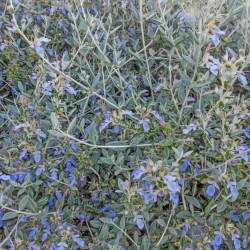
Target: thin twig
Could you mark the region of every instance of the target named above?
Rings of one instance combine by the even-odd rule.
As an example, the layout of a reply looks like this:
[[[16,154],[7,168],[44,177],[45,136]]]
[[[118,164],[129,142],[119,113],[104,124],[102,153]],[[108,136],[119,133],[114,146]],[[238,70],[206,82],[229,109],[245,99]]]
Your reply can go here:
[[[139,247],[139,245],[137,245],[135,241],[124,231],[112,221],[111,222],[112,224],[122,232],[136,245],[137,249],[141,249]]]
[[[0,249],[2,249],[2,247],[7,241],[8,243],[8,241],[13,233],[16,229],[21,221],[21,219],[20,217],[17,221],[17,222],[8,235],[0,244]]]
[[[250,149],[246,149],[248,150],[243,151],[236,155],[232,158],[228,160],[227,160],[224,162],[218,165],[211,168],[206,169],[202,169],[200,172],[200,173],[209,172],[217,169],[221,167],[223,167],[223,166],[228,164],[242,155],[242,154],[250,152]]]
[[[169,217],[168,221],[163,233],[162,234],[162,235],[156,246],[159,246],[167,230],[172,216],[176,205],[174,203],[174,206],[171,211],[171,213]]]
[[[154,100],[154,95],[151,79],[150,67],[149,66],[147,54],[145,40],[144,34],[143,19],[143,12],[142,8],[143,6],[142,2],[144,1],[140,0],[140,19],[141,33],[143,46],[145,57],[145,59],[147,67],[148,75],[148,79],[151,91],[151,95],[153,102]]]
[[[64,135],[64,136],[74,140],[80,143],[93,148],[123,148],[140,147],[158,146],[160,145],[160,142],[152,143],[141,144],[133,145],[113,145],[95,145],[84,141],[74,137],[66,133],[60,129],[57,130]],[[188,138],[186,139],[178,139],[175,141],[180,142],[193,142],[193,140],[192,138]]]

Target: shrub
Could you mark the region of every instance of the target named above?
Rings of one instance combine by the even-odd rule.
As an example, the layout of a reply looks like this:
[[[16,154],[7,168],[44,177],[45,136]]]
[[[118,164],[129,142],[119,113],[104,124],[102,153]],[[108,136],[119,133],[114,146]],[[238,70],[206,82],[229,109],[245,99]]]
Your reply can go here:
[[[249,27],[250,8],[249,1],[223,0],[216,1],[138,0],[113,1],[103,0],[96,1],[76,0],[67,1],[31,0],[9,0],[1,4],[0,37],[0,125],[1,193],[0,204],[1,248],[8,249],[165,249],[234,249],[247,248],[249,237],[249,207],[249,141],[250,135],[249,116],[249,88],[248,83],[250,66],[249,45],[250,36]]]

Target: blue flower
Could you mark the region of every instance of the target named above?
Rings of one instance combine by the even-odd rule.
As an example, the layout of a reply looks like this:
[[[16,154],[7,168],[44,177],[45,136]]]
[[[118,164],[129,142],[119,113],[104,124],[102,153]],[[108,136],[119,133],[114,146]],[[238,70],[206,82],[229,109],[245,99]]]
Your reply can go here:
[[[54,155],[57,156],[55,155],[60,155],[62,152],[64,154],[65,153],[64,148],[60,148],[59,150],[54,151]]]
[[[242,71],[237,71],[239,83],[240,81],[243,86],[247,86],[248,84],[248,82],[244,72]]]
[[[108,216],[109,219],[114,219],[116,217],[116,213],[115,212],[111,210],[112,211],[109,211],[110,214]]]
[[[35,38],[35,40],[33,44],[32,43],[31,48],[34,48],[37,54],[43,57],[44,55],[44,49],[40,46],[42,46],[42,43],[46,43],[50,41],[51,40],[44,37],[40,37],[42,38]]]
[[[152,194],[145,192],[147,191],[138,190],[138,194],[139,193],[144,196],[145,202],[147,203],[152,200],[154,199],[154,196]]]
[[[195,123],[193,123],[189,124],[184,130],[183,128],[183,134],[187,134],[193,130],[196,130],[197,126]]]
[[[191,102],[196,100],[194,98],[189,96],[187,99],[187,101],[190,101]]]
[[[240,153],[244,152],[245,150],[249,149],[249,146],[244,144],[242,144],[237,146],[236,145],[236,150]],[[249,161],[249,157],[247,153],[244,153],[239,156],[247,162]]]
[[[135,114],[131,111],[127,110],[121,110],[122,114],[123,115],[127,115],[132,116]]]
[[[222,65],[219,61],[219,60],[214,58],[213,56],[209,56],[208,59],[209,60],[211,61],[207,61],[206,64],[207,68],[209,68],[211,73],[212,73],[217,76],[220,68],[222,67]]]
[[[1,180],[2,180],[6,181],[11,179],[9,175],[3,174],[1,174],[0,179]]]
[[[104,112],[103,114],[105,119],[101,124],[99,128],[99,130],[100,132],[106,128],[111,122],[110,117],[111,119],[111,114],[108,112]]]
[[[219,187],[216,181],[208,181],[209,184],[212,184],[208,186],[206,192],[208,196],[213,197],[215,193],[215,188],[218,189],[219,189]]]
[[[115,133],[119,133],[119,126],[117,125],[116,124],[113,128],[113,130]]]
[[[159,84],[154,90],[155,94],[156,93],[163,87],[163,84]]]
[[[167,186],[170,191],[173,192],[174,195],[176,192],[180,192],[180,187],[177,181],[175,181],[176,179],[177,178],[169,175],[165,175],[167,176],[162,177],[164,181],[164,182]]]
[[[227,187],[228,188],[230,188],[231,193],[236,199],[238,197],[239,193],[236,187],[236,182],[233,182],[229,181]]]
[[[57,190],[55,194],[57,199],[61,198],[62,196],[62,191],[61,190]]]
[[[29,248],[35,250],[40,250],[41,249],[40,246],[39,246],[36,244],[35,243],[34,241],[29,243]]]
[[[66,79],[65,82],[64,87],[67,92],[71,94],[76,95],[76,92],[74,88],[70,85],[69,80],[70,79]]]
[[[14,129],[14,130],[18,130],[18,129],[26,127],[27,126],[23,123],[20,124],[15,126]]]
[[[220,41],[218,35],[225,35],[225,31],[221,31],[217,26],[214,26],[211,30],[213,34],[211,37],[213,42],[214,42],[215,47],[217,47],[219,45]]]
[[[52,56],[53,56],[53,50],[51,49],[49,49],[47,50],[49,55]]]
[[[218,248],[221,244],[222,243],[222,239],[226,240],[225,239],[225,237],[223,233],[224,232],[218,231],[213,232],[216,234],[216,235],[213,242],[214,244],[217,248],[218,250]]]
[[[185,225],[185,226],[182,231],[183,234],[186,234],[191,227],[191,225],[190,224],[186,222]]]
[[[31,231],[30,232],[28,237],[30,238],[34,237],[36,233],[38,230],[38,228],[28,228],[27,231]]]
[[[43,83],[42,84],[42,92],[44,95],[51,96],[52,95],[51,91],[52,92],[51,82],[45,82]]]
[[[40,130],[42,129],[38,129],[34,131],[36,132],[35,133],[41,137],[45,139],[46,139],[47,136],[46,135],[43,131]]]
[[[104,212],[109,206],[110,205],[105,205],[100,209],[100,213]]]
[[[132,36],[136,37],[136,33],[134,28],[130,28],[128,29]]]
[[[237,234],[234,234],[233,232],[232,237],[232,241],[233,239],[235,249],[237,250],[241,248],[241,246],[240,242],[238,238],[241,237]]]
[[[144,166],[140,166],[142,167],[139,167],[134,170],[133,169],[132,175],[134,178],[134,180],[139,180],[143,174],[145,174],[147,171]]]
[[[40,176],[43,171],[45,171],[45,166],[43,165],[39,165],[37,169],[36,170],[35,174],[37,175],[35,176]]]
[[[36,163],[40,162],[41,158],[41,154],[40,156],[41,152],[40,151],[37,151],[33,152],[34,159]]]
[[[82,220],[80,221],[84,220],[85,216],[84,214],[77,213],[79,214],[76,215],[77,219]]]
[[[51,195],[49,199],[49,204],[51,207],[54,203],[54,197]]]
[[[3,43],[0,45],[0,50],[3,51],[5,49],[6,45],[7,44]]]
[[[25,221],[26,223],[26,221],[29,216],[30,215],[24,215],[22,219],[23,224]]]
[[[248,243],[249,237],[246,236],[248,235],[244,235],[243,242],[243,246],[246,250]]]
[[[232,210],[230,213],[232,214],[232,220],[235,222],[239,221],[238,220],[238,216],[233,213],[236,213],[236,210]]]
[[[195,163],[194,168],[194,176],[197,176],[199,172],[200,165],[197,163]]]
[[[140,123],[138,124],[143,124],[144,131],[147,132],[150,130],[150,127],[148,123],[149,121],[149,119],[145,118],[144,118],[138,122]]]
[[[64,250],[66,246],[67,247],[69,246],[63,241],[57,244],[58,248],[55,250]]]
[[[121,7],[124,8],[126,7],[127,3],[127,1],[121,1]]]
[[[179,199],[178,195],[177,195],[172,192],[169,193],[170,197],[170,200],[174,202],[174,203],[178,205],[179,201]]]
[[[247,138],[250,138],[250,126],[248,126],[245,130],[244,134],[245,134]]]
[[[248,219],[248,216],[246,212],[244,212],[246,211],[242,212],[242,216],[245,221]]]
[[[38,24],[40,24],[42,19],[40,15],[36,15],[36,20]]]
[[[73,235],[72,237],[75,243],[76,242],[79,246],[83,247],[84,246],[84,242],[80,237],[78,233],[77,235]]]
[[[190,166],[191,166],[191,164],[189,160],[188,159],[184,159],[182,160],[183,164],[182,162],[182,168],[179,170],[182,172],[186,171],[187,167]]]
[[[59,170],[55,168],[51,168],[53,169],[50,169],[51,174],[51,178],[54,180],[58,179],[57,178],[57,173]]]
[[[157,120],[161,120],[163,118],[159,115],[160,114],[155,111],[151,111],[150,113],[154,115]]]
[[[142,230],[144,227],[144,223],[142,219],[144,217],[141,215],[136,215],[134,218],[134,223],[135,221],[137,225],[140,230]]]
[[[49,234],[50,236],[50,231],[48,229],[44,229],[43,231],[42,238],[42,242],[44,242],[48,237]]]
[[[19,160],[20,160],[25,157],[26,153],[28,150],[27,148],[23,148],[21,154],[19,156]]]

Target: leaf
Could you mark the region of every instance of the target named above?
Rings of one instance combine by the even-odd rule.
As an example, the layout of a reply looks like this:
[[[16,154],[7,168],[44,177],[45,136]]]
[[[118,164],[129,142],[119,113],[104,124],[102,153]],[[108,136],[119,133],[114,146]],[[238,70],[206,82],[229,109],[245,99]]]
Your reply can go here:
[[[241,179],[237,184],[237,188],[238,190],[242,189],[245,185],[247,181],[247,178],[243,178],[245,179]]]
[[[99,220],[107,224],[112,224],[111,220],[105,217],[101,217],[103,218],[99,218]]]
[[[92,143],[96,145],[96,144],[98,140],[98,134],[95,124],[92,122],[90,126],[89,133],[89,138]]]
[[[160,144],[161,147],[170,146],[173,144],[175,139],[173,138],[175,137],[170,136],[168,137],[164,140],[161,141]]]
[[[175,228],[171,227],[169,227],[168,230],[169,232],[177,236],[178,234]]]
[[[22,211],[26,206],[29,200],[29,195],[27,195],[21,199],[19,203],[19,210]]]
[[[50,197],[48,196],[43,196],[45,197],[41,197],[41,198],[37,200],[37,203],[38,207],[41,207],[47,204],[49,200]]]
[[[201,206],[199,202],[195,197],[189,196],[185,196],[187,201],[191,204],[198,208],[201,208]]]
[[[162,219],[157,219],[157,223],[163,227],[167,226],[166,225],[164,220]]]
[[[98,237],[102,240],[106,240],[109,234],[108,226],[106,224],[102,229]]]
[[[217,213],[220,213],[224,211],[227,207],[226,202],[224,201],[220,202],[217,204]]]
[[[178,98],[181,103],[183,103],[184,99],[185,99],[185,95],[184,88],[185,87],[181,86],[178,88]]]
[[[51,114],[51,121],[54,127],[54,128],[58,128],[59,124],[60,124],[57,118],[55,113],[53,111]]]
[[[183,82],[183,83],[187,84],[191,83],[191,79],[184,71],[180,70],[179,71],[180,77]]]
[[[151,243],[150,242],[147,236],[145,234],[142,240],[141,247],[141,249],[145,250],[149,250],[150,248]]]
[[[144,135],[139,135],[137,136],[132,138],[130,144],[131,146],[135,146],[139,144],[144,138]]]
[[[182,56],[187,62],[193,66],[195,66],[195,61],[191,58],[185,55],[182,55]]]
[[[178,218],[182,219],[186,219],[191,217],[191,213],[188,211],[183,211],[179,212],[176,216]]]
[[[38,207],[36,203],[33,199],[29,197],[29,200],[27,204],[27,208],[31,211],[35,213],[38,211]]]
[[[112,146],[112,150],[118,151],[122,151],[122,150],[126,149],[126,147],[122,147],[122,146],[126,146],[127,144],[125,142],[119,141],[113,141],[115,142],[110,142],[105,145],[110,146]]]
[[[60,211],[63,207],[64,205],[64,196],[60,197],[55,203],[55,206],[56,210]]]
[[[14,212],[8,212],[5,214],[4,215],[2,218],[2,220],[9,220],[17,217],[18,215],[18,213]]]
[[[51,135],[59,138],[63,138],[66,136],[60,132],[59,132],[55,130],[48,130],[49,134],[51,134]]]
[[[123,229],[125,228],[125,216],[123,216],[120,221],[120,228]]]
[[[76,127],[77,117],[76,115],[70,123],[67,130],[67,133],[70,133],[71,130],[74,129],[75,125]]]
[[[110,64],[111,66],[111,64],[107,57],[106,58],[104,54],[100,52],[101,53],[98,53],[97,57],[99,60],[104,62],[107,63],[108,66]]]
[[[85,21],[81,16],[80,18],[80,23],[78,27],[79,32],[80,31],[84,30],[82,31],[87,31],[88,29],[88,27]]]

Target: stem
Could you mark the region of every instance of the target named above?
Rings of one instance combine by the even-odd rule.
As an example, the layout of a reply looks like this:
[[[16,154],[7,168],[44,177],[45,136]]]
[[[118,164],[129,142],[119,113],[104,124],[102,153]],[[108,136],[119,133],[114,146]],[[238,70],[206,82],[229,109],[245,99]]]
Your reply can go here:
[[[186,105],[187,99],[191,90],[193,87],[193,83],[197,73],[199,63],[199,59],[201,51],[201,47],[199,45],[199,50],[196,61],[193,76],[189,85],[189,87],[186,93],[185,98],[183,102],[183,104],[179,114],[179,119],[177,125],[177,127],[179,127],[181,122],[184,109],[185,105]]]
[[[43,61],[60,74],[66,78],[73,82],[79,86],[80,86],[84,89],[88,91],[90,89],[88,88],[76,80],[72,78],[60,70],[58,69],[53,65],[44,57],[42,55],[38,55],[43,59]],[[18,25],[14,14],[12,14],[13,19],[14,23],[14,25],[16,29],[19,33],[25,40],[29,45],[32,45],[32,43],[25,35],[20,29]],[[96,92],[93,92],[91,93],[97,96],[101,99],[105,101],[105,102],[109,104],[113,107],[117,109],[119,108],[114,104],[102,96],[100,95]],[[14,8],[13,5],[12,0],[10,0],[10,3],[13,10],[14,12]],[[91,32],[90,35],[92,36]]]
[[[122,232],[136,245],[137,249],[141,249],[139,247],[139,245],[137,245],[135,241],[124,231],[112,221],[111,222],[112,224]]]
[[[146,66],[147,64],[148,78],[151,91],[151,95],[153,102],[154,100],[154,96],[152,84],[151,79],[150,67],[149,66],[147,54],[145,42],[144,32],[143,23],[143,15],[142,4],[142,0],[140,0],[140,18],[141,32],[143,47],[144,52],[145,56]]]
[[[242,154],[250,152],[250,149],[248,149],[246,150],[241,152],[232,158],[228,160],[227,160],[224,162],[214,167],[206,169],[202,169],[200,172],[200,173],[209,172],[217,169],[221,167],[223,167],[223,166],[228,164],[242,155]]]
[[[110,145],[95,145],[84,141],[76,138],[64,132],[60,129],[58,129],[58,131],[67,137],[76,141],[87,146],[94,148],[123,148],[140,147],[147,147],[155,145],[153,146],[157,146],[161,143],[158,142],[156,143],[138,144],[133,146],[131,145],[118,145],[114,146]],[[191,142],[193,141],[192,138],[187,138],[186,140],[178,139],[175,141],[182,142]]]
[[[161,237],[156,246],[159,246],[167,230],[172,216],[176,205],[174,203],[174,206],[171,211],[171,213],[168,220],[167,224]]]
[[[2,249],[2,247],[10,238],[13,233],[17,228],[20,222],[21,222],[21,218],[19,218],[17,222],[8,235],[0,244],[0,248]]]

